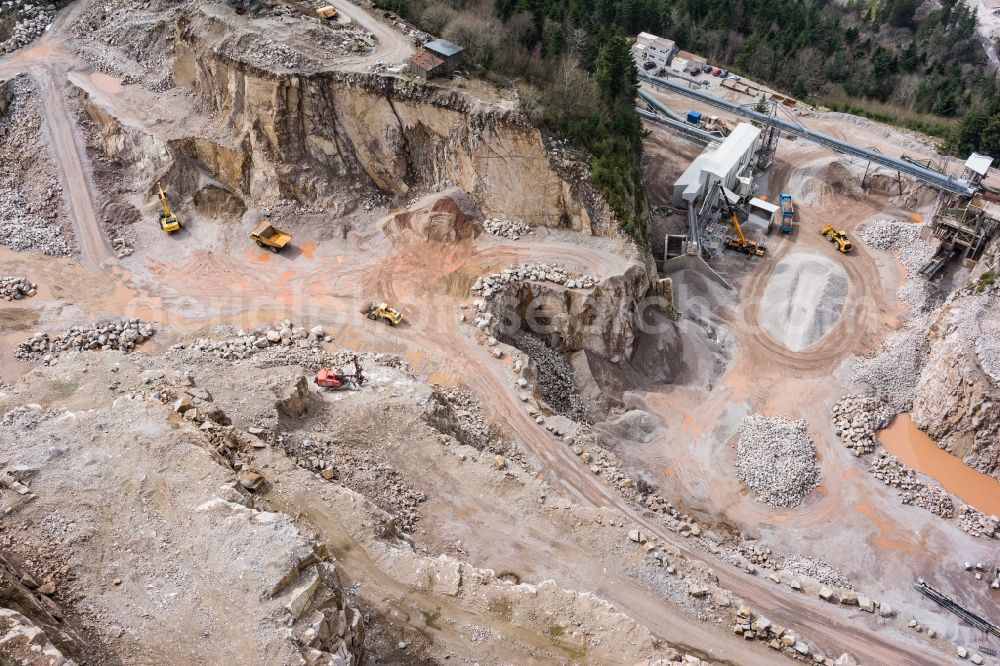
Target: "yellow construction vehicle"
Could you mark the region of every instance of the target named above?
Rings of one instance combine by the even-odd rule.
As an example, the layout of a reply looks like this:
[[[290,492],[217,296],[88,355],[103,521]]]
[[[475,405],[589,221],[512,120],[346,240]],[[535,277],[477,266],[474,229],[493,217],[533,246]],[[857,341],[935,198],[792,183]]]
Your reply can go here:
[[[820,229],[821,235],[825,236],[830,242],[835,243],[838,250],[842,253],[849,253],[852,248],[851,242],[848,238],[845,231],[841,230],[835,230],[832,224],[828,224]]]
[[[158,189],[160,202],[163,210],[159,213],[159,222],[162,230],[169,234],[178,231],[181,227],[176,215],[172,212],[164,190],[163,191],[162,185],[158,183]]]
[[[277,228],[269,220],[264,219],[255,226],[250,235],[252,240],[261,248],[267,248],[276,253],[285,247],[292,239],[292,235],[285,232]]]
[[[338,16],[338,11],[331,4],[323,7],[316,9],[316,14],[320,19],[325,21],[336,20]]]
[[[729,249],[735,250],[751,256],[764,256],[766,252],[766,247],[758,242],[749,240],[745,237],[738,219],[736,210],[729,201],[720,180],[716,184],[719,190],[719,195],[722,206],[729,217],[736,235],[727,237],[725,241],[725,246]]]
[[[381,303],[377,305],[369,302],[362,308],[361,313],[365,315],[372,320],[380,320],[390,326],[397,326],[402,320],[402,314],[397,310],[390,307],[385,303]]]

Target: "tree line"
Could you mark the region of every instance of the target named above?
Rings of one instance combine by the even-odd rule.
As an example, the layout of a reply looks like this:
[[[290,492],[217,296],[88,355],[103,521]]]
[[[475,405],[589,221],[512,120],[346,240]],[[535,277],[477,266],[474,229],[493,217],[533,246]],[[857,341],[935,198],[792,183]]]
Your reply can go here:
[[[393,10],[427,30],[464,46],[468,60],[481,68],[481,74],[503,85],[517,85],[524,109],[541,125],[567,138],[592,154],[592,181],[600,188],[625,228],[645,243],[645,197],[638,168],[644,130],[633,112],[637,76],[629,52],[632,36],[643,30],[673,39],[680,48],[704,55],[711,63],[730,68],[807,101],[903,124],[940,136],[960,156],[976,150],[1000,157],[1000,96],[995,73],[976,34],[976,14],[960,0],[941,0],[933,6],[920,0],[697,0],[378,0],[380,6]]]

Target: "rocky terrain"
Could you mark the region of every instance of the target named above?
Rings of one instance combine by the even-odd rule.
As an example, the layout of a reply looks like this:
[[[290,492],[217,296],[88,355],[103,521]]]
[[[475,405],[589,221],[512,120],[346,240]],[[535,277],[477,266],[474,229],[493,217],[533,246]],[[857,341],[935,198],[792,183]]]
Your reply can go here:
[[[57,7],[66,4],[62,2],[55,3],[49,2],[43,3],[26,0],[11,0],[5,2],[0,10],[0,16],[12,24],[9,30],[9,37],[0,33],[0,53],[9,53],[30,43],[45,32],[50,26],[56,15]]]
[[[0,190],[0,243],[16,251],[30,251],[59,256],[73,253],[73,236],[62,196],[62,186],[45,144],[37,89],[27,77],[22,75],[10,80],[0,80]]]

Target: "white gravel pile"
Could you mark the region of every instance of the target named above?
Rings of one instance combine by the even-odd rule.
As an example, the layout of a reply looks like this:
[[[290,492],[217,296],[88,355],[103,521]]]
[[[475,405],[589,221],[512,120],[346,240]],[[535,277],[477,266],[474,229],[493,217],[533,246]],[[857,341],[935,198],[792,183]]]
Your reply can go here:
[[[841,266],[827,257],[809,253],[797,252],[787,256],[777,263],[765,289],[764,300],[768,306],[761,311],[761,323],[766,330],[792,351],[800,351],[821,339],[840,318],[848,286],[847,274]]]
[[[897,292],[897,297],[909,308],[909,316],[904,327],[887,336],[880,347],[867,357],[856,359],[849,370],[852,383],[863,385],[898,412],[909,410],[929,348],[927,332],[932,322],[933,311],[944,301],[945,295],[935,284],[919,275],[916,271],[934,255],[936,242],[921,240],[919,236],[921,227],[912,223],[889,220],[875,220],[865,226],[860,235],[861,239],[872,247],[894,252],[907,271],[907,279]]]
[[[489,299],[503,287],[510,284],[527,281],[546,281],[572,288],[589,289],[597,286],[597,278],[579,273],[571,273],[557,264],[531,263],[505,268],[501,272],[478,277],[472,288],[473,293],[480,295],[485,299]]]
[[[961,529],[973,536],[983,538],[1000,539],[1000,517],[994,516],[989,516],[967,505],[962,505],[959,509],[959,521]]]
[[[887,426],[895,414],[890,407],[877,398],[865,395],[848,395],[841,398],[832,408],[833,421],[835,432],[848,448],[852,448],[856,456],[873,452],[877,445],[875,438],[878,431]]]
[[[152,337],[155,331],[153,324],[136,319],[129,319],[112,322],[95,323],[75,326],[52,338],[46,333],[36,333],[29,340],[22,343],[14,350],[14,358],[33,361],[40,359],[47,365],[51,364],[60,354],[66,351],[132,350],[139,344]]]
[[[737,448],[737,473],[742,482],[756,492],[758,500],[776,507],[795,507],[819,484],[820,471],[816,463],[814,446],[808,437],[805,420],[793,421],[779,417],[766,417],[759,414],[749,414],[743,423]]]
[[[17,21],[12,30],[10,38],[0,44],[0,53],[10,53],[30,43],[45,32],[56,16],[56,7],[52,3],[29,0],[5,0],[0,8],[0,13],[5,14],[11,12],[16,14]]]
[[[950,518],[954,516],[954,504],[950,495],[935,482],[924,483],[915,471],[907,467],[891,454],[883,449],[872,461],[869,470],[875,477],[887,485],[897,489],[902,504],[911,504],[922,507],[943,518]]]
[[[897,297],[914,313],[925,312],[940,304],[942,295],[933,283],[919,276],[916,272],[933,257],[938,245],[938,241],[921,239],[920,234],[923,226],[903,221],[884,219],[878,219],[867,223],[861,231],[860,238],[866,245],[879,250],[894,252],[907,271],[909,277],[897,292]]]
[[[37,292],[37,285],[28,281],[26,278],[15,276],[0,276],[0,298],[7,301],[18,300],[27,297],[34,296]]]
[[[326,334],[322,326],[316,326],[311,329],[296,325],[289,319],[276,324],[271,327],[262,327],[225,338],[200,337],[189,345],[178,344],[171,347],[171,351],[178,351],[188,349],[210,353],[224,360],[242,360],[273,347],[292,347],[302,349],[317,348],[322,342],[332,342],[332,338]]]
[[[796,555],[785,558],[781,568],[803,578],[809,578],[827,586],[850,589],[852,585],[845,575],[837,568],[821,560],[800,555]]]
[[[527,224],[523,222],[490,218],[483,221],[483,226],[485,231],[493,235],[507,238],[511,240],[517,240],[523,235],[530,233],[532,228]]]

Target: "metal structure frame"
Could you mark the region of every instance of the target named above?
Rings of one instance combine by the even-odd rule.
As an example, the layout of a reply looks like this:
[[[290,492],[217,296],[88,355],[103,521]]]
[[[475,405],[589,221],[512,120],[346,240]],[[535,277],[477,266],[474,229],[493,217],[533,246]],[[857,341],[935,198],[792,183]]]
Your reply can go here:
[[[783,132],[830,148],[837,152],[861,158],[908,175],[939,189],[963,196],[972,196],[977,189],[967,180],[935,171],[916,164],[859,147],[826,134],[805,128],[800,123],[787,121],[777,117],[763,114],[739,104],[732,103],[700,90],[691,89],[662,78],[639,72],[640,81],[649,85],[656,86],[720,109],[778,129]]]

